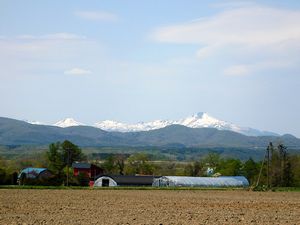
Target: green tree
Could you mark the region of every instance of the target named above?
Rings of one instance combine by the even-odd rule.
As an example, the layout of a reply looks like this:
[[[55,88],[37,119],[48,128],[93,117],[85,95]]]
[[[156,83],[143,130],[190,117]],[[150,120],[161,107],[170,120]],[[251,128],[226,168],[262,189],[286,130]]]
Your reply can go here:
[[[86,160],[86,156],[84,155],[79,147],[71,142],[67,140],[66,140],[61,144],[63,151],[63,160],[65,165],[71,166],[74,161],[77,161]]]
[[[115,161],[115,157],[112,155],[107,157],[102,165],[102,166],[104,169],[106,174],[115,174],[117,170]]]
[[[111,174],[117,174],[124,175],[125,163],[125,156],[121,154],[117,154],[119,155],[112,155],[108,157],[107,158],[103,164],[102,166],[104,167],[106,173]]]
[[[227,176],[236,176],[241,174],[241,165],[242,165],[240,160],[238,159],[227,159],[225,160],[221,160],[219,167],[216,172],[218,172],[222,175]]]
[[[289,164],[292,175],[292,177],[291,181],[288,182],[290,186],[296,186],[300,187],[300,155],[290,155],[289,158]]]
[[[270,164],[269,168],[270,168],[269,172],[270,184],[272,186],[281,186],[282,176],[282,172],[281,155],[278,150],[278,149],[273,146],[271,142],[269,146],[270,155],[270,159],[269,164]]]
[[[274,147],[272,143],[270,143],[267,148],[269,159],[267,156],[267,168],[266,170],[268,171],[267,176],[269,173],[269,184],[271,187],[286,186],[290,186],[294,184],[294,175],[293,162],[292,158],[288,155],[287,148],[282,144],[280,144],[276,147]]]
[[[49,170],[53,172],[56,175],[61,176],[62,174],[63,168],[65,167],[63,155],[63,150],[61,146],[60,142],[56,142],[58,143],[51,143],[49,146],[49,151],[46,152],[49,162]]]
[[[189,164],[185,166],[185,167],[184,171],[185,175],[190,176],[204,176],[204,167],[202,162],[200,161],[196,161],[194,162]]]
[[[66,139],[63,143],[57,142],[58,143],[53,143],[49,145],[49,151],[46,153],[49,161],[49,168],[55,175],[59,177],[63,177],[64,175],[64,171],[63,173],[64,168],[68,165],[70,167],[74,161],[78,161],[85,160],[86,158],[84,154],[82,153],[80,148],[71,142],[67,140]]]
[[[204,167],[208,168],[207,167],[211,168],[215,170],[218,170],[221,161],[220,156],[219,154],[210,152],[208,155],[207,155],[201,160],[204,166]]]
[[[0,168],[0,185],[2,185],[6,183],[6,171],[5,170]]]
[[[285,163],[284,165],[283,172],[284,175],[282,181],[282,186],[290,187],[294,185],[294,175],[292,169],[292,164],[289,158],[288,159]],[[300,172],[299,170],[298,172]]]
[[[126,170],[126,174],[137,174],[152,175],[155,169],[153,165],[148,162],[149,160],[147,155],[143,153],[137,153],[132,155],[128,158],[127,163],[125,169]]]
[[[243,164],[242,169],[242,174],[249,180],[250,184],[251,184],[255,183],[257,176],[259,172],[259,166],[261,166],[257,163],[251,158],[250,158]]]

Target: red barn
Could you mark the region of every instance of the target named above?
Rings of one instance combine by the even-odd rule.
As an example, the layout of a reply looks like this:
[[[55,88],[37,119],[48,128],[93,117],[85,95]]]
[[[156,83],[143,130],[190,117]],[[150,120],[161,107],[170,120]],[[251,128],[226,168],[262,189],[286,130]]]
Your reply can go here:
[[[76,162],[72,163],[72,164],[74,176],[78,176],[80,174],[85,174],[90,178],[88,179],[93,180],[100,175],[102,175],[104,172],[105,171],[101,168],[95,165],[90,163],[79,162]]]

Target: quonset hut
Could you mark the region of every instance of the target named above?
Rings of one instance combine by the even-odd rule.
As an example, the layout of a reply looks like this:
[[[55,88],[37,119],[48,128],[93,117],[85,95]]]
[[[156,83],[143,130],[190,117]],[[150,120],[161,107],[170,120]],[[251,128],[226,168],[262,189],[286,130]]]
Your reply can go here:
[[[19,184],[23,184],[24,182],[24,180],[41,180],[50,178],[52,175],[52,173],[46,168],[36,168],[28,167],[30,168],[26,168],[21,171],[18,176],[18,182]]]
[[[153,182],[155,178],[159,178],[157,176],[137,175],[103,175],[105,176],[100,176],[96,179],[94,183],[94,187],[104,187],[123,186],[152,186]]]
[[[198,177],[178,176],[163,176],[159,178],[155,178],[153,182],[153,186],[160,187],[248,187],[249,183],[247,179],[243,176],[231,176],[209,177]]]

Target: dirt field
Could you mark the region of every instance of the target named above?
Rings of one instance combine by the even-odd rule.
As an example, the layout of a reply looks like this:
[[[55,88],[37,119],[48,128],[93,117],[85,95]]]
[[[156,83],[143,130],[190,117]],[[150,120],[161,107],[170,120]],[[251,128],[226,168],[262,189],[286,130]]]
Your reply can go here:
[[[0,224],[107,224],[220,224],[300,224],[300,193],[293,193],[289,192],[281,193],[267,192],[269,193],[241,191],[203,191],[199,190],[191,191],[184,190],[180,191],[168,190],[6,190],[2,189],[0,192]]]

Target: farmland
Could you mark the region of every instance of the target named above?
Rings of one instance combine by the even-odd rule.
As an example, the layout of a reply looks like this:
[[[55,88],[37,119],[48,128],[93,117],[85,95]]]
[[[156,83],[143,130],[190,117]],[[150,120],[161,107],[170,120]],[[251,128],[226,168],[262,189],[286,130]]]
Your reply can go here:
[[[252,224],[299,224],[300,212],[300,192],[255,192],[240,190],[229,191],[209,190],[97,190],[90,189],[80,190],[42,190],[20,189],[0,189],[0,224]]]

